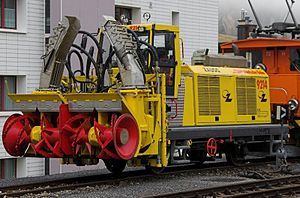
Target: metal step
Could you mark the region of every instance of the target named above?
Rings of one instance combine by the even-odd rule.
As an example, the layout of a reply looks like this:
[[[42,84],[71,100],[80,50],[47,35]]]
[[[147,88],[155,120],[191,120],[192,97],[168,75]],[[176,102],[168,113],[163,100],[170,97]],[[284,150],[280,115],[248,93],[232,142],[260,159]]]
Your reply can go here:
[[[170,164],[173,165],[187,164],[191,163],[191,161],[189,160],[172,160]]]
[[[175,144],[174,149],[174,150],[177,149],[190,149],[191,147],[186,145],[184,146],[176,146]]]

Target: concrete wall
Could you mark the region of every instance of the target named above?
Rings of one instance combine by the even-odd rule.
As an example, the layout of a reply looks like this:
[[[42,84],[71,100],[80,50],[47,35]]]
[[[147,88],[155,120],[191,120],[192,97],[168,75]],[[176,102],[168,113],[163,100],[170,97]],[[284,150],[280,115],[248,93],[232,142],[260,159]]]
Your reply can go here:
[[[0,75],[9,75],[17,77],[17,93],[28,93],[36,89],[39,84],[40,73],[42,66],[42,62],[40,58],[44,52],[44,0],[17,0],[17,29],[15,30],[0,29]],[[42,175],[44,174],[44,159],[20,158],[17,161],[17,176],[22,177]],[[2,133],[2,129],[4,122],[13,112],[0,112],[0,133]],[[2,134],[0,134],[0,159],[12,158],[6,153],[2,143]]]
[[[210,53],[214,54],[218,54],[218,0],[188,0],[184,1],[176,0],[161,0],[157,1],[153,0],[145,1],[147,0],[115,0],[117,6],[131,7],[134,8],[133,18],[133,22],[140,20],[134,17],[140,17],[141,23],[147,23],[147,21],[142,17],[145,12],[149,12],[152,16],[148,23],[155,23],[172,24],[172,12],[179,14],[179,25],[181,32],[181,39],[182,37],[184,42],[185,58],[185,62],[189,64],[193,51],[204,48],[210,48]],[[175,18],[175,22],[177,21]]]

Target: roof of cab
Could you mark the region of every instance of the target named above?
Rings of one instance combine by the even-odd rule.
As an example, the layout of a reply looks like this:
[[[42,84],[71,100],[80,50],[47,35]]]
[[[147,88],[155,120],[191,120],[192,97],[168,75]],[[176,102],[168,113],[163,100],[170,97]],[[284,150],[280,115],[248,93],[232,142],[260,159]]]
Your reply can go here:
[[[127,26],[131,29],[130,27],[145,27],[146,29],[147,30],[151,30],[154,26],[156,30],[168,30],[174,32],[179,32],[179,28],[178,26],[174,26],[165,24],[155,24],[149,23],[151,24],[135,24],[129,25]]]

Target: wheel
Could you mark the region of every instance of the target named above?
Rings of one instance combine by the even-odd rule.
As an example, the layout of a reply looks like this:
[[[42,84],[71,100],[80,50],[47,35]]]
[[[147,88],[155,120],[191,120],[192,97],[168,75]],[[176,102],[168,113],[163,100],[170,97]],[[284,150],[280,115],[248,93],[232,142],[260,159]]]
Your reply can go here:
[[[207,155],[207,150],[205,149],[205,145],[203,144],[192,144],[190,149],[188,151],[189,160],[193,163],[195,163],[197,165],[201,165],[206,161]]]
[[[197,165],[202,165],[205,161],[207,156],[207,152],[205,150],[195,149],[190,149],[189,152],[189,157],[191,161],[192,162],[196,164]]]
[[[145,167],[147,171],[148,172],[152,174],[158,174],[162,173],[165,169],[165,167],[155,167],[146,165]]]
[[[121,174],[125,168],[126,166],[127,161],[126,160],[122,160],[108,159],[110,160],[104,159],[106,160],[103,160],[107,169],[112,173],[115,174]]]
[[[243,146],[241,145],[230,145],[225,154],[226,154],[226,161],[235,166],[243,166],[241,165],[245,164],[245,158],[246,154],[243,151]]]

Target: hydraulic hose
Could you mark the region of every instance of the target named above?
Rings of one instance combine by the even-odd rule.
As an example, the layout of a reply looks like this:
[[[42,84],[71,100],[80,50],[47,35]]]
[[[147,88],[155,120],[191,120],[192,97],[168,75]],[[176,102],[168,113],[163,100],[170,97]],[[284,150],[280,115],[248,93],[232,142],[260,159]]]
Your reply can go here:
[[[92,61],[90,61],[92,60],[88,58],[87,60],[86,67],[86,78],[89,79],[90,70]],[[94,53],[94,48],[95,47],[91,46],[88,53],[89,53],[92,58]]]
[[[143,60],[142,61],[146,62],[145,59],[145,57],[148,57],[148,54],[146,53],[149,53],[151,58],[150,57],[150,68],[149,67],[146,67],[147,71],[147,73],[152,73],[151,69],[149,69],[152,68],[153,68],[154,62],[153,64],[154,56],[155,56],[153,52],[153,51],[148,48],[146,48],[142,50],[142,56]]]
[[[146,45],[150,50],[151,51],[152,51],[154,59],[153,61],[154,63],[154,69],[156,77],[157,85],[157,93],[160,94],[160,81],[158,71],[159,73],[158,55],[156,50],[153,46],[146,42],[141,40],[139,40],[140,43]]]
[[[133,36],[138,43],[138,44],[142,44],[145,45],[152,50],[155,56],[155,58],[156,60],[154,61],[158,61],[158,55],[154,47],[150,44],[149,43],[139,39],[137,34],[133,30],[129,29],[128,30]]]
[[[146,45],[150,50],[151,51],[152,51],[154,60],[152,60],[154,64],[155,67],[154,68],[156,76],[157,86],[157,93],[160,93],[160,81],[158,73],[159,72],[159,68],[158,59],[159,61],[158,55],[156,50],[153,46],[146,42],[139,39],[138,36],[133,30],[129,29],[128,28],[128,32],[130,32],[138,43],[138,51],[140,48],[141,44]]]
[[[96,46],[99,52],[102,53],[102,49],[97,39],[90,33],[86,31],[81,30],[77,33],[80,34],[85,34],[92,39]]]
[[[67,69],[69,74],[69,78],[72,79],[73,79],[73,81],[78,83],[85,84],[92,84],[96,86],[97,86],[97,84],[91,81],[85,81],[77,80],[75,76],[75,72],[72,72],[72,70],[70,65],[67,61],[65,64],[65,65]],[[81,70],[76,70],[79,71]]]
[[[85,50],[79,46],[75,44],[72,44],[72,48],[73,47],[79,50],[83,53],[89,58],[87,59],[90,59],[92,64],[93,64],[94,67],[96,72],[97,80],[96,92],[99,92],[100,91],[101,83],[101,76],[98,65],[97,64],[92,56]]]
[[[67,60],[70,66],[71,66],[71,58],[73,53],[76,54],[77,59],[78,58],[80,66],[80,70],[81,74],[84,74],[84,70],[83,59],[79,51],[73,49],[73,50],[70,51],[67,56]]]
[[[103,69],[101,75],[102,76],[101,81],[101,90],[106,90],[104,88],[104,80],[105,72],[108,68],[109,67],[109,63],[111,62],[113,55],[114,57],[115,51],[111,50],[110,49],[110,53],[103,66]],[[100,91],[102,92],[104,91]]]

